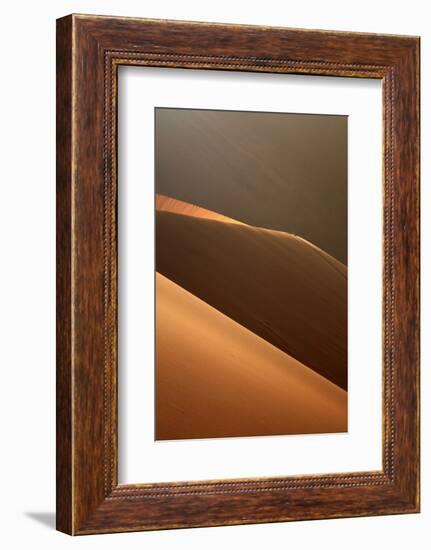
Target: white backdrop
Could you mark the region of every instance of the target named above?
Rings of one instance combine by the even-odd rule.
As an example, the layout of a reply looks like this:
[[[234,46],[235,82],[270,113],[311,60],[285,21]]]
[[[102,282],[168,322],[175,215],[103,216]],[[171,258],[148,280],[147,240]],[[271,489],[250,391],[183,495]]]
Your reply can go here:
[[[0,275],[1,363],[3,376],[0,400],[1,444],[0,466],[2,474],[0,508],[2,546],[9,549],[32,547],[60,550],[67,547],[92,548],[184,548],[191,549],[245,546],[251,548],[274,547],[346,549],[385,546],[392,549],[427,548],[425,540],[431,520],[430,432],[431,402],[430,382],[431,342],[426,336],[431,330],[431,209],[430,164],[424,152],[422,172],[422,240],[424,254],[422,264],[422,325],[424,335],[422,349],[422,375],[423,397],[422,418],[423,436],[422,515],[395,516],[147,533],[97,536],[73,539],[54,531],[55,374],[55,276],[55,18],[73,12],[200,20],[359,31],[413,34],[422,35],[422,151],[431,151],[431,121],[429,99],[431,95],[431,32],[427,2],[390,0],[347,3],[343,0],[304,0],[300,4],[268,0],[262,3],[222,0],[215,2],[162,0],[142,2],[135,0],[59,0],[41,3],[17,0],[3,5],[3,23],[0,38],[3,52],[0,121],[2,159],[0,211],[2,264]]]

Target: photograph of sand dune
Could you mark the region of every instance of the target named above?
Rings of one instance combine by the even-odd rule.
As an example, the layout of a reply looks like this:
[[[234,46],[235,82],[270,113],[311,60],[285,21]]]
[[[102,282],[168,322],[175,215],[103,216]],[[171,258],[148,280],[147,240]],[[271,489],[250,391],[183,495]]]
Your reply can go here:
[[[347,116],[165,108],[155,108],[156,311],[155,440],[164,440],[332,433],[348,431],[347,352]]]

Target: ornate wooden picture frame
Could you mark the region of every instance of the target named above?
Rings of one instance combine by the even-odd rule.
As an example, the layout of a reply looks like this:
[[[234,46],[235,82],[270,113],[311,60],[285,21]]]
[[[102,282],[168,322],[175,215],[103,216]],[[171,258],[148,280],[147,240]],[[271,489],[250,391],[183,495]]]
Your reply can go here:
[[[72,15],[57,20],[57,529],[72,535],[83,534],[406,513],[419,512],[419,38],[415,37],[108,17]],[[383,227],[383,413],[382,470],[320,475],[128,485],[118,483],[117,390],[117,75],[119,65],[312,75],[381,79],[383,87]]]

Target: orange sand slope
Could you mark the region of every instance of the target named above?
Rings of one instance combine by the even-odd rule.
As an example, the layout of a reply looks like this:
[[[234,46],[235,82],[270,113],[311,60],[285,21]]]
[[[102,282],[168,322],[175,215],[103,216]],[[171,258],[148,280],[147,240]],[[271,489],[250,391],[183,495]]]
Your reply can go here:
[[[342,432],[347,430],[347,393],[313,371],[161,275],[157,274],[157,316],[156,433],[156,439],[171,439],[311,433]]]
[[[304,239],[282,232],[258,228],[244,224],[227,223],[211,217],[195,217],[181,213],[158,211],[156,215],[156,267],[159,272],[235,321],[344,389],[347,389],[347,267]]]
[[[229,223],[241,224],[241,222],[223,215],[189,203],[160,194],[156,194],[156,211],[164,211],[196,217],[222,221]]]

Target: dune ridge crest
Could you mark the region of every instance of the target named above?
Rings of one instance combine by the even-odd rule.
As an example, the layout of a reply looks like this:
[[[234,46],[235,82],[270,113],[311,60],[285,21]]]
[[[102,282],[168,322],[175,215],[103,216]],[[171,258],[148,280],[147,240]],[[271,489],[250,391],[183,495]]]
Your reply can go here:
[[[313,243],[298,235],[280,230],[271,229],[264,227],[250,225],[233,218],[228,217],[221,214],[199,206],[177,199],[160,194],[156,194],[156,211],[170,212],[176,214],[189,216],[211,220],[242,225],[285,238],[296,239],[311,247],[320,254],[343,275],[347,278],[347,269],[346,265]]]
[[[239,221],[228,217],[218,213],[193,204],[160,194],[156,194],[156,211],[164,211],[178,214],[207,219],[230,223],[239,224],[244,225]]]

